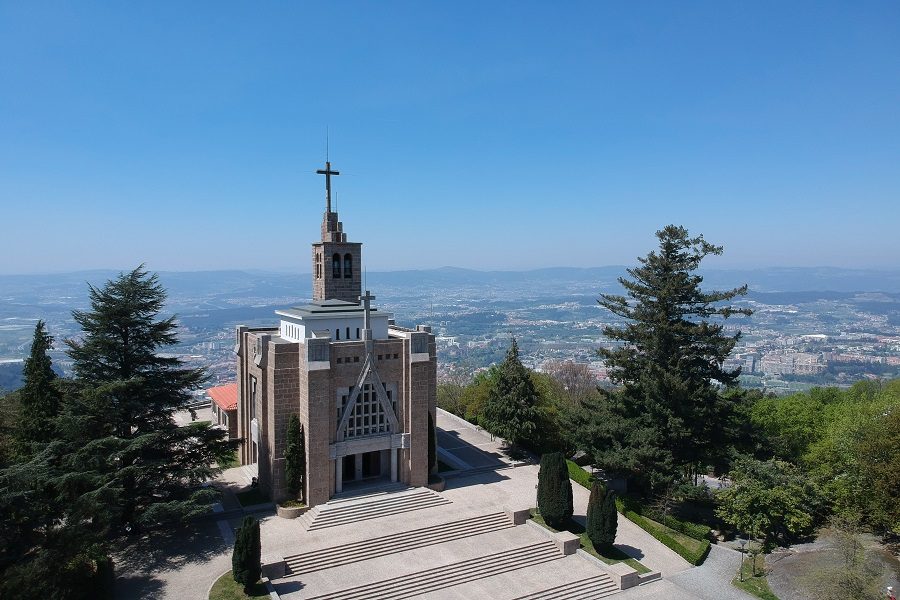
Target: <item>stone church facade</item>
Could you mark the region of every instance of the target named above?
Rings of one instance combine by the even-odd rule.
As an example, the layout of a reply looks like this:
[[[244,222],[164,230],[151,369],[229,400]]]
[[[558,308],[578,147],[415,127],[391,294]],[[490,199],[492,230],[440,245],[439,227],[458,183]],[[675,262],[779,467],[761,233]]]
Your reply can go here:
[[[349,242],[336,212],[331,211],[331,176],[340,174],[326,164],[326,205],[321,228],[321,240],[312,244],[313,301],[308,305],[275,311],[280,320],[278,327],[264,328],[237,327],[236,335],[238,402],[238,430],[241,464],[257,466],[259,486],[278,502],[288,497],[284,477],[284,455],[287,424],[291,414],[297,414],[304,429],[307,458],[304,497],[310,507],[321,503],[350,486],[400,481],[411,486],[426,486],[428,479],[428,439],[429,415],[435,420],[436,382],[435,338],[429,327],[406,328],[395,325],[391,314],[377,310],[372,303],[375,297],[361,289],[361,243]]]

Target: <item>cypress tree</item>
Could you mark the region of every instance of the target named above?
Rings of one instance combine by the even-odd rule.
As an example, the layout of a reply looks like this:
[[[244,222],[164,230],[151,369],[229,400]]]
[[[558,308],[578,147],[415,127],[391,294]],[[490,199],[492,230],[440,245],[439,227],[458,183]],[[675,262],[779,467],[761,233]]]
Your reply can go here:
[[[433,418],[429,411],[428,420],[428,457],[429,473],[433,472],[437,470],[437,459],[436,436],[435,426]]]
[[[604,501],[606,494],[606,488],[598,481],[594,481],[591,488],[587,509],[586,522],[586,533],[596,549],[602,548],[602,544],[605,521],[605,515],[603,511]]]
[[[528,369],[520,362],[517,341],[513,338],[504,361],[499,365],[496,381],[490,389],[483,411],[483,423],[486,429],[503,438],[514,446],[531,443],[536,437],[540,415],[537,407],[538,397]]]
[[[294,498],[303,492],[306,464],[304,430],[296,414],[292,414],[288,423],[284,456],[285,460],[285,480],[287,488]]]
[[[52,362],[47,353],[52,348],[53,339],[46,330],[44,321],[39,320],[36,325],[29,357],[24,361],[24,384],[19,393],[21,411],[18,432],[19,451],[24,455],[31,455],[31,445],[37,443],[47,443],[54,435],[54,420],[58,413],[60,397],[55,385],[57,377],[52,368]]]
[[[245,591],[250,589],[260,579],[261,571],[261,546],[259,521],[251,516],[246,516],[235,535],[235,544],[232,556],[232,574],[235,581],[242,584]]]
[[[563,454],[558,452],[542,454],[538,478],[538,509],[541,515],[548,524],[558,529],[563,527],[567,524],[573,513],[573,500],[571,483],[569,479],[567,466]]]
[[[607,490],[601,508],[603,514],[601,535],[599,539],[601,546],[607,547],[612,547],[615,541],[617,532],[618,514],[616,503],[616,492],[613,490]]]

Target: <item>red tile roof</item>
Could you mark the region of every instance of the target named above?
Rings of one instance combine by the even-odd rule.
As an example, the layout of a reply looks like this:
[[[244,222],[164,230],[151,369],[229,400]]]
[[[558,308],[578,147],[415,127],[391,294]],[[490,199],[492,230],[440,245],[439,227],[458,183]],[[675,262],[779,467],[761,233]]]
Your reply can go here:
[[[210,388],[206,391],[214,402],[223,410],[229,411],[237,409],[237,384],[234,383]]]

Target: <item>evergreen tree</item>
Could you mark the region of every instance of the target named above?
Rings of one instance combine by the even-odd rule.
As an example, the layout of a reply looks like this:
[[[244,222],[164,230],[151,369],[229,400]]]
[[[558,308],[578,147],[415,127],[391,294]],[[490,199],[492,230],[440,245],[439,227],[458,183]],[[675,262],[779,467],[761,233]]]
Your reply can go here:
[[[428,418],[428,463],[429,467],[428,469],[429,473],[437,470],[437,460],[436,433],[434,419],[429,411]]]
[[[722,366],[741,334],[725,335],[722,320],[736,314],[749,315],[751,311],[721,304],[747,292],[746,286],[724,291],[703,292],[700,287],[703,278],[695,272],[705,256],[721,254],[722,248],[706,242],[702,236],[690,237],[685,228],[671,225],[656,233],[660,248],[639,259],[641,266],[627,270],[632,279],[619,278],[628,296],[603,294],[598,304],[628,322],[623,326],[607,326],[603,334],[621,344],[597,351],[606,363],[611,380],[622,387],[617,392],[588,400],[573,421],[575,443],[593,455],[598,466],[612,474],[630,475],[653,489],[667,486],[681,477],[695,474],[700,465],[718,461],[737,435],[733,415],[741,396],[720,393],[718,385],[735,386],[741,369],[727,370]]]
[[[603,511],[604,500],[606,493],[605,487],[598,481],[594,481],[591,488],[587,509],[586,520],[586,534],[593,544],[595,548],[599,549],[603,547],[602,543],[605,523],[605,515]]]
[[[495,384],[490,388],[483,412],[483,423],[486,429],[503,438],[513,446],[526,445],[533,441],[537,433],[540,416],[537,406],[538,397],[528,369],[520,362],[517,341],[513,338],[505,359],[499,367]]]
[[[548,524],[556,528],[564,527],[573,514],[573,497],[571,483],[568,474],[568,470],[563,453],[554,452],[541,455],[540,467],[538,475],[538,509],[541,515]]]
[[[288,423],[284,456],[285,460],[285,480],[287,489],[294,498],[303,493],[306,465],[304,430],[297,415],[292,413]]]
[[[618,512],[616,502],[616,492],[613,490],[607,490],[601,508],[602,516],[602,528],[600,534],[599,541],[602,546],[610,547],[614,544],[617,532],[618,518]]]
[[[232,573],[235,581],[242,584],[245,590],[249,590],[260,579],[261,571],[261,546],[259,521],[251,516],[245,516],[241,526],[235,533],[235,544],[232,556]]]
[[[52,362],[47,353],[52,348],[53,339],[46,330],[44,321],[39,320],[36,325],[29,357],[24,361],[24,384],[19,393],[21,412],[18,427],[18,440],[21,453],[26,456],[31,454],[32,444],[48,442],[54,435],[54,420],[59,410],[59,393],[54,385],[57,377],[52,368]]]
[[[150,524],[202,514],[217,497],[215,490],[200,485],[218,473],[212,464],[226,459],[232,445],[226,439],[226,433],[203,421],[179,427],[173,419],[175,411],[188,409],[191,393],[207,378],[203,369],[183,368],[180,360],[160,353],[177,343],[175,317],[159,318],[167,295],[156,277],[140,267],[113,280],[100,289],[90,286],[91,310],[72,313],[84,332],[80,340],[66,340],[75,373],[74,388],[59,421],[62,436],[68,443],[65,465],[82,485],[116,495],[115,505],[107,508],[122,522]]]

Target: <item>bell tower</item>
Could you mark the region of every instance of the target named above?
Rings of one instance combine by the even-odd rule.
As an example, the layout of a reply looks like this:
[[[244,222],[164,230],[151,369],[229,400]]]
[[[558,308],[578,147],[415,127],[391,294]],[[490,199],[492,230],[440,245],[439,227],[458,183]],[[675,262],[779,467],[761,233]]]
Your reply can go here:
[[[331,198],[331,177],[340,175],[339,171],[333,170],[327,160],[325,169],[316,170],[318,174],[325,175],[326,187],[326,208],[321,227],[321,241],[312,244],[313,275],[313,302],[321,303],[327,300],[338,300],[358,304],[361,293],[361,243],[348,242],[337,213],[332,211]]]

